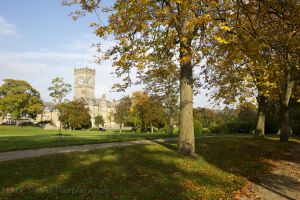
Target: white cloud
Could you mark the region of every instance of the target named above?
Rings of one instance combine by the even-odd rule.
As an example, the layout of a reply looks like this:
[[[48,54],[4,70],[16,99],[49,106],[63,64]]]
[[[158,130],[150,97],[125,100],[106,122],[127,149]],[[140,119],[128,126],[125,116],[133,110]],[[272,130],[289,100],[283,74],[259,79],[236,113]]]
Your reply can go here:
[[[96,69],[96,81],[97,85],[96,90],[96,98],[105,93],[111,98],[114,98],[116,94],[108,94],[112,85],[116,82],[116,79],[112,77],[111,73],[113,70],[112,63],[108,61],[101,64],[96,64],[94,55],[96,54],[96,49],[91,47],[96,40],[94,38],[85,36],[70,43],[64,44],[57,44],[55,49],[46,49],[30,51],[0,51],[0,85],[2,80],[8,78],[25,80],[27,81],[40,91],[42,98],[47,101],[51,100],[48,94],[49,93],[47,89],[49,86],[52,78],[58,76],[64,77],[66,82],[73,84],[73,71],[75,67],[83,67],[87,66]],[[73,93],[67,98],[72,99],[73,97]]]
[[[1,35],[8,36],[18,36],[18,33],[16,31],[16,26],[13,24],[11,24],[5,21],[5,20],[1,15],[0,18],[0,37]]]
[[[111,92],[111,88],[114,83],[120,82],[120,80],[116,78],[111,74],[114,70],[111,61],[104,62],[99,65],[94,62],[96,51],[91,45],[98,40],[93,36],[85,36],[69,43],[61,44],[57,44],[55,49],[46,49],[30,51],[0,51],[0,84],[2,84],[2,80],[8,78],[24,80],[28,81],[31,85],[40,91],[42,98],[46,101],[51,101],[48,89],[52,78],[59,76],[64,77],[65,82],[73,84],[73,71],[75,67],[82,67],[87,66],[96,69],[96,89],[95,94],[97,98],[101,97],[104,93],[111,100],[114,98],[119,99],[126,95],[130,95],[133,91],[142,89],[142,86],[134,86],[130,88],[124,93]],[[194,97],[195,107],[202,106],[213,107],[208,102],[208,98],[203,94]],[[106,49],[114,43],[106,41],[102,43],[102,48]],[[73,91],[68,97],[68,99],[73,99]]]

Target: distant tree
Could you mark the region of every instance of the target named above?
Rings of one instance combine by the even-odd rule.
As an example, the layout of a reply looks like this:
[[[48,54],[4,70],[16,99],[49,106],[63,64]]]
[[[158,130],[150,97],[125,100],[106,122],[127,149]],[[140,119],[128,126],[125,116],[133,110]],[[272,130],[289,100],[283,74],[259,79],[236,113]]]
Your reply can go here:
[[[142,128],[142,121],[139,115],[139,114],[135,108],[135,110],[131,109],[128,116],[128,126],[132,127],[135,132],[140,132]]]
[[[143,109],[143,115],[141,116],[145,125],[145,127],[150,127],[152,134],[154,131],[154,127],[160,127],[164,125],[165,121],[166,115],[161,98],[158,96],[150,96],[147,102],[145,102]]]
[[[257,117],[257,109],[255,105],[253,103],[249,102],[244,102],[246,103],[239,104],[239,105],[236,111],[237,113],[238,119],[244,121],[255,121]]]
[[[149,97],[147,93],[143,91],[134,91],[131,98],[132,102],[132,107],[130,115],[130,119],[131,123],[135,126],[135,130],[139,132],[140,131],[146,131],[147,127],[146,126],[146,117],[145,119],[146,111],[146,105],[149,99]]]
[[[152,96],[148,96],[147,92],[141,91],[137,91],[133,93],[132,98],[132,107],[131,111],[130,120],[133,120],[135,123],[135,125],[139,125],[138,129],[141,129],[141,131],[146,131],[151,128],[151,133],[155,132],[154,131],[154,127],[159,127],[163,125],[164,125],[165,120],[166,116],[161,97],[157,96],[158,95]]]
[[[211,124],[215,124],[219,122],[220,118],[219,113],[216,111],[212,109],[206,108],[196,108],[193,110],[194,118],[195,120],[199,120],[203,126],[204,127],[208,128]]]
[[[32,118],[36,118],[37,114],[41,112],[42,108],[42,101],[39,92],[35,89],[28,83],[25,81],[21,80],[5,79],[3,85],[0,86],[0,112],[4,115],[9,113],[17,120],[17,125],[19,124],[19,120],[21,116],[28,116]]]
[[[56,106],[60,107],[59,105],[61,104],[63,100],[71,91],[71,85],[67,83],[65,83],[62,77],[56,77],[52,79],[51,85],[48,89],[50,92],[49,96],[50,95],[53,99],[53,101],[58,105]],[[60,124],[59,131],[59,135],[61,135],[61,122]]]
[[[145,90],[152,96],[159,97],[166,113],[167,123],[167,130],[168,134],[173,134],[174,130],[174,125],[177,117],[177,113],[179,109],[179,67],[171,62],[170,53],[168,49],[166,53],[159,52],[155,52],[158,54],[162,54],[162,58],[164,56],[166,57],[161,59],[156,59],[153,65],[159,65],[160,67],[155,68],[151,70],[145,71],[145,73],[140,75],[142,81],[145,86]]]
[[[131,98],[128,96],[126,96],[122,98],[116,106],[115,108],[115,112],[113,113],[114,121],[119,124],[119,132],[123,131],[122,130],[122,126],[124,125],[128,125],[129,121],[129,117],[132,105]]]
[[[94,122],[97,127],[99,128],[99,124],[100,125],[104,126],[105,122],[103,116],[101,115],[99,115],[94,118],[95,122]]]
[[[91,117],[89,113],[89,109],[85,107],[85,106],[82,102],[76,101],[73,101],[65,103],[61,103],[59,107],[61,113],[60,114],[59,119],[63,125],[73,130],[76,129],[87,129],[91,127],[92,126],[91,121]]]

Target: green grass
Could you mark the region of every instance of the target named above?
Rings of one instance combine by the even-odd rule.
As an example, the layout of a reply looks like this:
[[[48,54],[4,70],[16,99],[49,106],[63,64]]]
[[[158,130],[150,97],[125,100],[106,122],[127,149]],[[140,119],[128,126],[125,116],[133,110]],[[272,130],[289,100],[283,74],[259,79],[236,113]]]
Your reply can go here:
[[[239,190],[245,186],[247,179],[258,183],[262,174],[267,174],[273,166],[269,161],[283,160],[293,161],[293,146],[298,144],[294,142],[286,143],[281,143],[277,140],[240,137],[219,137],[217,138],[204,138],[197,141],[196,146],[198,156],[194,158],[188,158],[180,155],[176,152],[177,147],[176,143],[162,143],[124,147],[54,155],[28,159],[4,162],[0,163],[0,199],[130,199],[221,199],[233,199]]]
[[[87,144],[108,142],[123,141],[137,140],[144,139],[159,138],[170,137],[169,135],[162,133],[132,133],[128,132],[122,133],[110,132],[88,131],[90,130],[83,131],[79,131],[63,130],[63,139],[64,140],[60,141],[57,136],[58,130],[45,130],[41,128],[33,127],[27,127],[5,126],[0,126],[0,152],[12,151],[15,150],[32,149],[49,147],[66,146],[70,145]]]

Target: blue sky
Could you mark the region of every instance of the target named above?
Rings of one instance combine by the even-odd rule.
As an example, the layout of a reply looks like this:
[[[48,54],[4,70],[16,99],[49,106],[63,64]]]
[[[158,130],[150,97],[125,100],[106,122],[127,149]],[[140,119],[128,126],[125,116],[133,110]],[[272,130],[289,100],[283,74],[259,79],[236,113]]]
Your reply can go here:
[[[81,67],[88,66],[96,69],[96,96],[98,97],[105,93],[110,99],[114,98],[118,99],[126,94],[128,94],[139,88],[131,88],[125,93],[120,93],[110,92],[112,84],[119,81],[111,73],[113,69],[110,61],[99,64],[94,63],[96,52],[92,44],[99,42],[98,38],[94,36],[93,31],[88,25],[95,19],[92,15],[81,18],[75,22],[70,18],[69,13],[75,8],[62,6],[60,0],[0,0],[0,81],[6,78],[20,79],[28,81],[30,84],[40,91],[42,98],[47,101],[51,100],[48,94],[48,88],[52,78],[58,76],[64,77],[67,82],[73,84],[73,71],[74,67]],[[200,106],[205,107],[212,107],[212,104],[208,102],[208,98],[202,94],[195,97],[194,103],[196,107]],[[103,45],[109,46],[112,43],[108,41],[102,41]],[[72,99],[73,93],[67,98]]]

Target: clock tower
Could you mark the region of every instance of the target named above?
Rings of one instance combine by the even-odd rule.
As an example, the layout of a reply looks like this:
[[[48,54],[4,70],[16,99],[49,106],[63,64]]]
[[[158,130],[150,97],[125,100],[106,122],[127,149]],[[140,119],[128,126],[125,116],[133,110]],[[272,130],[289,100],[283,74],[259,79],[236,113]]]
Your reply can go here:
[[[74,100],[81,98],[83,98],[88,102],[92,101],[90,100],[95,100],[95,74],[96,74],[94,69],[92,69],[85,67],[87,68],[80,68],[74,69]]]

